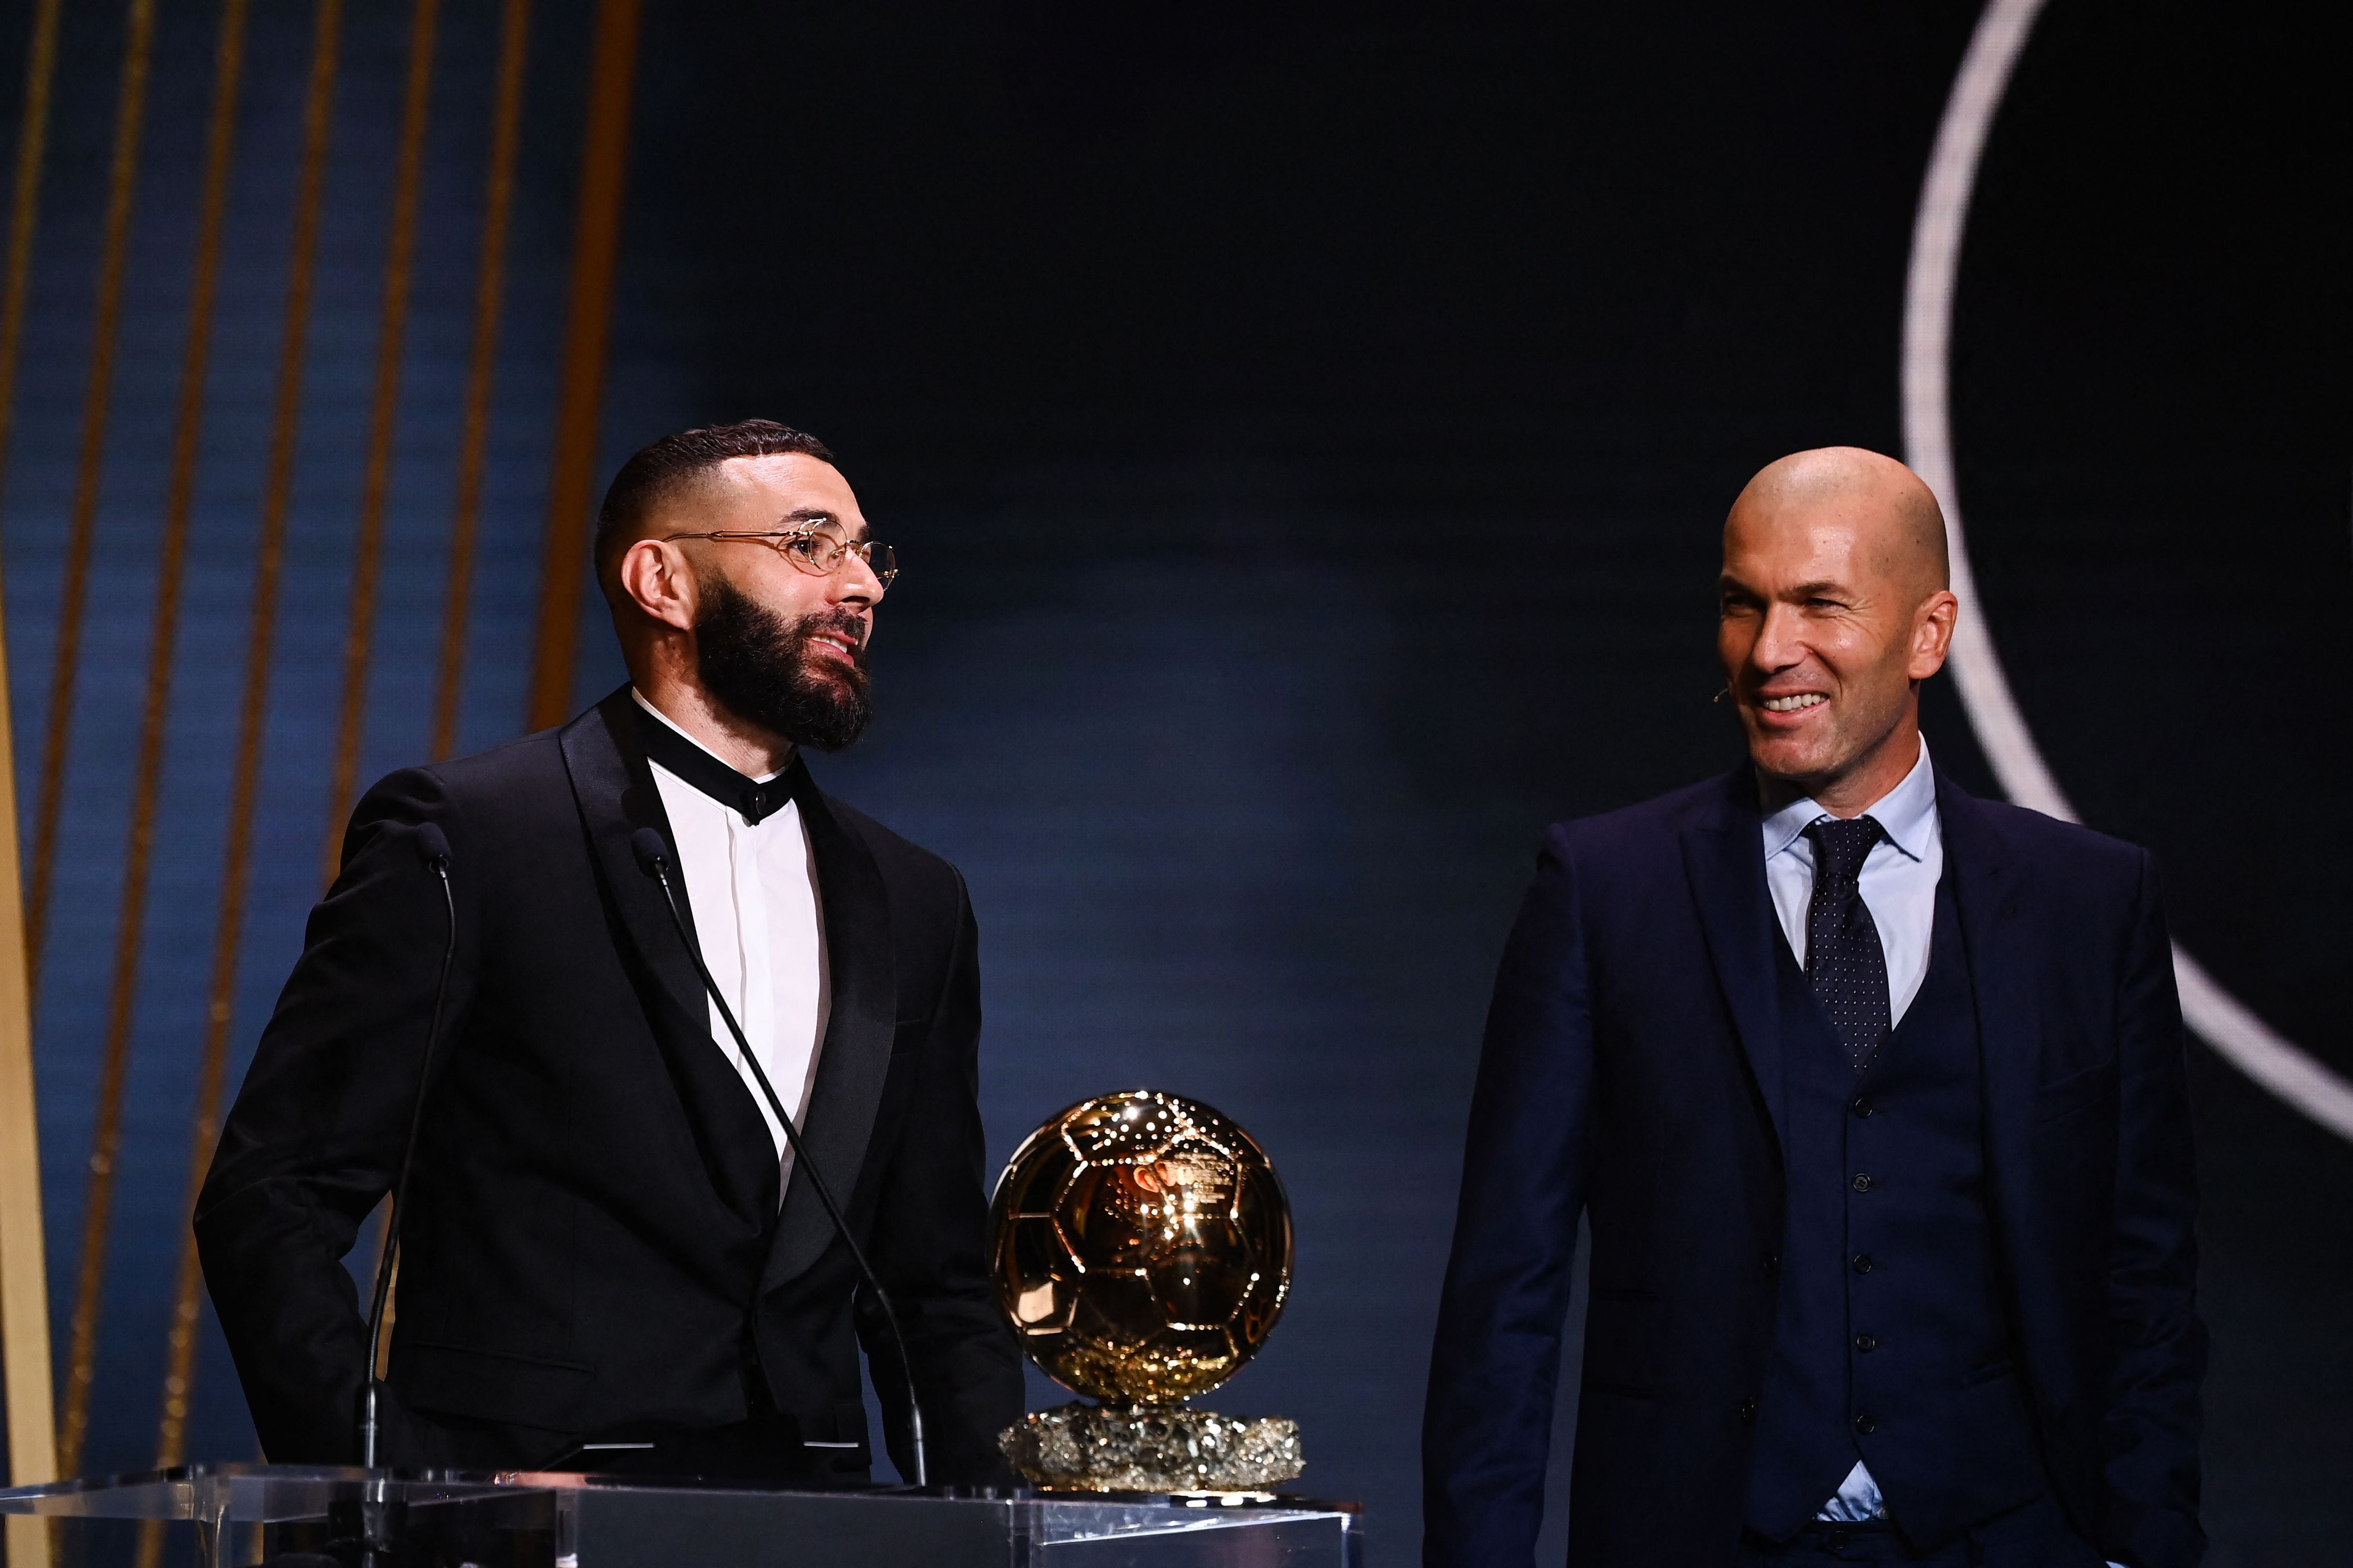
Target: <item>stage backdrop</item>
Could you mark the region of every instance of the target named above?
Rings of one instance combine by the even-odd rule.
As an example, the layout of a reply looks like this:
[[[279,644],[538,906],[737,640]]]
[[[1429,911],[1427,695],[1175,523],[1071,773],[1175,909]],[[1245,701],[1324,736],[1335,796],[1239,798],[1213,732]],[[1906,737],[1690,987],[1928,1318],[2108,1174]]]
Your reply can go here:
[[[0,522],[38,981],[37,1043],[61,1410],[83,1469],[253,1453],[229,1363],[184,1273],[185,1211],[211,1063],[232,1089],[291,958],[349,790],[397,763],[493,743],[617,680],[598,608],[547,569],[625,452],[684,424],[765,414],[823,435],[903,563],[875,650],[881,719],[858,752],[814,763],[825,784],[959,863],[973,885],[987,964],[986,1110],[999,1158],[1044,1115],[1095,1091],[1144,1085],[1204,1098],[1250,1128],[1284,1173],[1302,1238],[1292,1306],[1268,1351],[1216,1403],[1303,1420],[1314,1492],[1365,1500],[1378,1563],[1419,1549],[1416,1422],[1487,981],[1543,823],[1676,787],[1737,758],[1710,658],[1715,530],[1743,479],[1782,451],[1839,440],[1901,451],[1900,326],[1916,198],[1976,6],[1825,5],[1795,16],[1694,0],[1626,12],[1213,4],[1146,23],[1071,4],[665,5],[447,0],[436,6],[138,0],[113,7],[0,6],[11,122],[46,136],[26,264]],[[1987,147],[1955,296],[1952,437],[1982,600],[2031,734],[2086,820],[2158,848],[2183,943],[2277,1032],[2344,1074],[2349,848],[2332,827],[2348,611],[2346,142],[2332,78],[2344,44],[2309,7],[2052,4],[2035,23]],[[2205,1298],[2215,1332],[2209,1497],[2217,1564],[2323,1560],[2353,1527],[2340,1472],[2352,1434],[2353,1149],[2193,1046],[2207,1188]],[[1996,787],[1956,697],[1928,691],[1935,755],[1971,788]],[[601,222],[619,212],[609,319],[598,310]]]

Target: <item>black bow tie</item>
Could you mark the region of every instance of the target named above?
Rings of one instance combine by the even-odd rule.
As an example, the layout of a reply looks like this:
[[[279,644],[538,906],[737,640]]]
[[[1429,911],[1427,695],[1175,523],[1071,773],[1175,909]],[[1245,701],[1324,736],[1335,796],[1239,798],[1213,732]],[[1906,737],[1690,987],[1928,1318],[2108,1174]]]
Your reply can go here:
[[[756,781],[735,771],[653,714],[640,712],[640,729],[647,758],[716,802],[741,814],[748,824],[755,825],[793,800],[792,767],[765,782]]]

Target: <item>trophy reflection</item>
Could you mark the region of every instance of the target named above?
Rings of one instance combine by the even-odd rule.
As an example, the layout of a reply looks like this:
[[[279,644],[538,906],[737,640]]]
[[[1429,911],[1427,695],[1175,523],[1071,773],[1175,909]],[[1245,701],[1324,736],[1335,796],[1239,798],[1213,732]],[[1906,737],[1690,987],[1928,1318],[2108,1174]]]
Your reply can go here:
[[[1052,1379],[1103,1404],[1076,1402],[1027,1416],[998,1439],[1013,1469],[1037,1486],[1065,1490],[1249,1491],[1296,1478],[1303,1468],[1296,1423],[1285,1418],[1235,1419],[1192,1408],[1187,1401],[1219,1387],[1259,1351],[1280,1315],[1287,1291],[1293,1247],[1287,1200],[1265,1152],[1239,1127],[1205,1104],[1139,1089],[1086,1100],[1054,1116],[1020,1145],[999,1181],[990,1214],[998,1300],[1026,1352]]]

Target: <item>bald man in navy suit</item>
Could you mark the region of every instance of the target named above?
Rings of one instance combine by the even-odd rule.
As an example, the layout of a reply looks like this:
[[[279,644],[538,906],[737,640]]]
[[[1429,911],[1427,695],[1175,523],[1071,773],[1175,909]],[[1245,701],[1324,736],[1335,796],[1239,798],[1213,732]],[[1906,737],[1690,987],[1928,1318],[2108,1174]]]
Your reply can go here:
[[[1552,827],[1503,963],[1486,1034],[1425,1417],[1428,1568],[1525,1568],[1536,1540],[1572,1256],[1582,1215],[1593,1247],[1568,1533],[1574,1565],[1920,1563],[1944,1568],[2187,1568],[2200,1558],[2199,1438],[2206,1337],[2195,1308],[2195,1187],[2179,1014],[2152,858],[2086,829],[1968,795],[1935,768],[1918,728],[1918,688],[1942,667],[1956,622],[1940,511],[1918,478],[1884,456],[1836,447],[1777,461],[1743,490],[1725,527],[1718,651],[1750,754],[1733,773],[1630,809]]]

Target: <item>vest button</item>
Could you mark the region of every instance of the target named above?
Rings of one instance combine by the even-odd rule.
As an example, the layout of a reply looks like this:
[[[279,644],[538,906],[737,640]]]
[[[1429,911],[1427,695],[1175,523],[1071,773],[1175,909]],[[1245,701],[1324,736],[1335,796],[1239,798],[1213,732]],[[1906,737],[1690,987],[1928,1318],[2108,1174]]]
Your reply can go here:
[[[1777,1274],[1780,1264],[1778,1253],[1767,1252],[1761,1260],[1761,1269],[1764,1274],[1769,1277]]]
[[[1757,1398],[1751,1397],[1741,1401],[1736,1411],[1737,1418],[1744,1423],[1753,1423],[1757,1416],[1758,1406]]]
[[[1850,1532],[1841,1529],[1830,1531],[1826,1538],[1826,1544],[1831,1551],[1843,1552],[1851,1543]]]
[[[1867,1254],[1857,1254],[1851,1262],[1854,1272],[1860,1275],[1866,1275],[1872,1272],[1875,1266],[1873,1259]]]
[[[1852,1110],[1856,1117],[1867,1119],[1874,1114],[1876,1108],[1868,1097],[1857,1097],[1852,1103]]]
[[[1854,1347],[1858,1352],[1868,1353],[1878,1348],[1880,1342],[1872,1334],[1864,1333],[1856,1336],[1854,1340]]]
[[[1861,1414],[1854,1416],[1852,1424],[1855,1431],[1860,1435],[1867,1436],[1875,1433],[1877,1426],[1875,1420],[1867,1414]]]
[[[1867,1173],[1858,1173],[1852,1179],[1851,1184],[1853,1191],[1859,1194],[1867,1193],[1873,1189],[1875,1184],[1873,1178]]]

